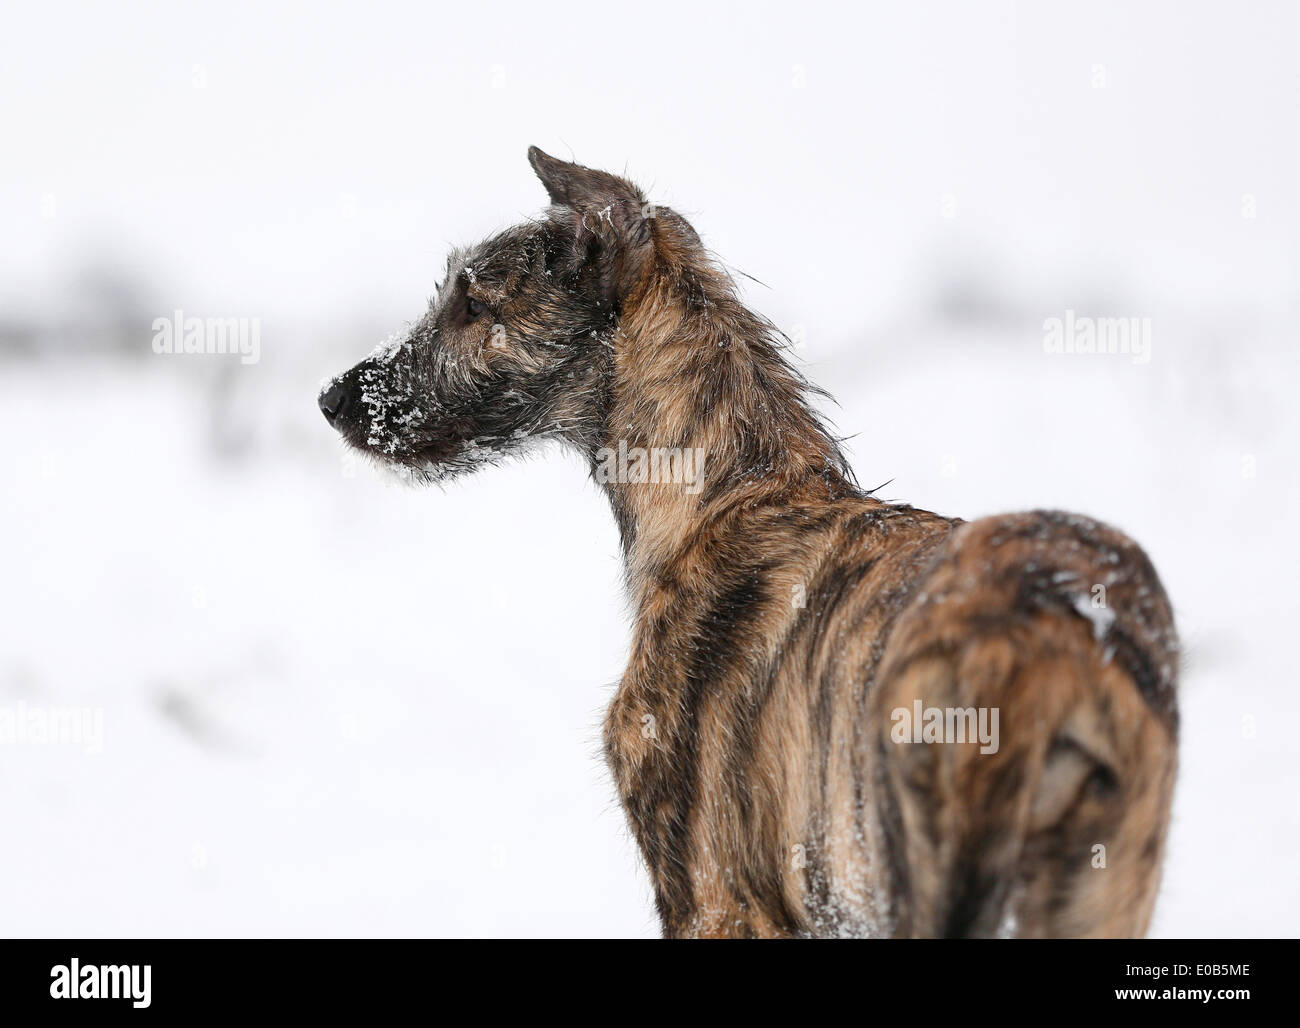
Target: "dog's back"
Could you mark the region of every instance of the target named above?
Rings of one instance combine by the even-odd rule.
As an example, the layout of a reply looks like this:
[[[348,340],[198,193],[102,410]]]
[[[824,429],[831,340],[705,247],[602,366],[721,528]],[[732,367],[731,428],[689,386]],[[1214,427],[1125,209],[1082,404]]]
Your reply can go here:
[[[658,710],[636,688],[621,690],[607,724],[607,747],[640,839],[650,839],[651,868],[668,934],[719,935],[839,934],[1081,936],[1142,934],[1154,903],[1174,773],[1176,647],[1168,604],[1147,559],[1129,539],[1086,518],[1039,512],[965,524],[914,509],[852,499],[817,507],[736,513],[699,542],[697,582],[674,581],[673,617],[640,638],[639,657],[694,686],[672,710]]]
[[[980,520],[956,530],[895,625],[880,663],[870,707],[873,780],[888,859],[893,932],[906,935],[1139,936],[1147,929],[1158,884],[1176,765],[1176,640],[1169,603],[1150,563],[1137,545],[1115,530],[1079,516],[1039,512]],[[901,745],[892,737],[890,713],[919,702],[928,708],[998,710],[999,745]]]

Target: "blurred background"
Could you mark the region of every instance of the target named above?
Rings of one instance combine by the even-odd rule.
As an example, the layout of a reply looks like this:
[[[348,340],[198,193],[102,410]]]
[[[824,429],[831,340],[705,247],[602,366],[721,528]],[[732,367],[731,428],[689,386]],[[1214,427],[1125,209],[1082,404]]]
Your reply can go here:
[[[860,480],[890,498],[965,518],[1038,506],[1077,509],[1118,525],[1148,548],[1172,597],[1184,642],[1182,767],[1156,936],[1298,934],[1294,623],[1300,212],[1298,9],[1279,3],[706,4],[251,4],[40,4],[10,10],[0,47],[0,721],[1,931],[4,935],[656,935],[649,890],[599,754],[599,719],[626,658],[627,623],[614,521],[578,460],[558,450],[436,491],[404,490],[345,453],[315,407],[318,385],[423,311],[451,244],[472,241],[540,210],[545,199],[524,158],[528,144],[628,175],[691,218],[709,246],[740,273],[746,298],[792,336],[799,365],[839,400],[826,411],[849,443]],[[1137,318],[1149,331],[1149,356],[1046,353],[1044,325],[1072,310],[1077,318]],[[156,353],[154,320],[235,318],[259,338],[259,356]],[[71,710],[102,727],[77,743],[14,726]]]

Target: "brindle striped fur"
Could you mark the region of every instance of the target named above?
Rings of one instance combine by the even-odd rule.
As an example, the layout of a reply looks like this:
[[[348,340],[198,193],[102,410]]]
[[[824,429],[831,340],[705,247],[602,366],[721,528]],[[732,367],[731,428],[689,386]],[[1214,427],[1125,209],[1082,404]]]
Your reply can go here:
[[[784,359],[778,333],[738,302],[733,284],[679,214],[654,207],[627,181],[531,150],[530,160],[554,202],[547,216],[454,256],[438,298],[399,346],[370,357],[326,389],[321,404],[348,441],[416,478],[438,480],[506,453],[527,437],[562,437],[595,463],[600,447],[699,447],[707,457],[700,491],[676,483],[612,482],[605,486],[621,532],[635,620],[631,659],[606,718],[604,750],[652,879],[665,936],[1102,936],[1143,934],[1155,901],[1175,771],[1177,646],[1169,603],[1142,549],[1115,530],[1080,516],[1040,511],[967,522],[877,500],[857,487],[836,443],[806,404],[807,385]],[[902,745],[891,739],[891,712],[919,700],[929,707],[998,708],[1001,748],[983,755],[976,744]],[[1087,616],[1094,585],[1106,587],[1104,616]]]

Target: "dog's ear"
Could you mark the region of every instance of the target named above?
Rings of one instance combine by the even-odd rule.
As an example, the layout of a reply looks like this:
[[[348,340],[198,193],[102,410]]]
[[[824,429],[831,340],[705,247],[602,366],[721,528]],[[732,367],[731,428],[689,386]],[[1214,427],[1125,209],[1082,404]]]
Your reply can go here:
[[[577,249],[603,264],[603,278],[610,302],[622,298],[636,283],[647,267],[652,250],[653,237],[650,221],[655,213],[637,187],[619,176],[556,159],[534,146],[528,150],[529,161],[545,188],[552,203],[572,212]]]

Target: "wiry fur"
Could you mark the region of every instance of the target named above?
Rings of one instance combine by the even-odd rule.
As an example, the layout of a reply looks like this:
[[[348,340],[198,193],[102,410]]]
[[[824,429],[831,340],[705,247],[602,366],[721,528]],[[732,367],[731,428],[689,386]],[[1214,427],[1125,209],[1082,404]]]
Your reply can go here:
[[[326,389],[321,402],[348,442],[423,480],[443,480],[543,436],[564,439],[597,467],[601,453],[616,447],[697,448],[707,456],[701,488],[640,480],[604,482],[620,530],[635,618],[631,659],[606,718],[604,749],[650,874],[665,935],[1138,935],[1146,930],[1157,887],[1175,769],[1177,644],[1169,604],[1143,551],[1119,533],[1084,517],[1042,512],[964,522],[879,501],[857,487],[838,446],[806,402],[809,387],[784,359],[779,333],[739,302],[733,284],[686,221],[615,176],[556,160],[534,149],[529,156],[553,203],[547,215],[454,256],[436,302],[400,344],[373,355]],[[988,755],[972,743],[904,746],[891,738],[891,711],[926,704],[1002,711],[1002,747]],[[1105,617],[1088,616],[1096,585],[1106,589]]]

